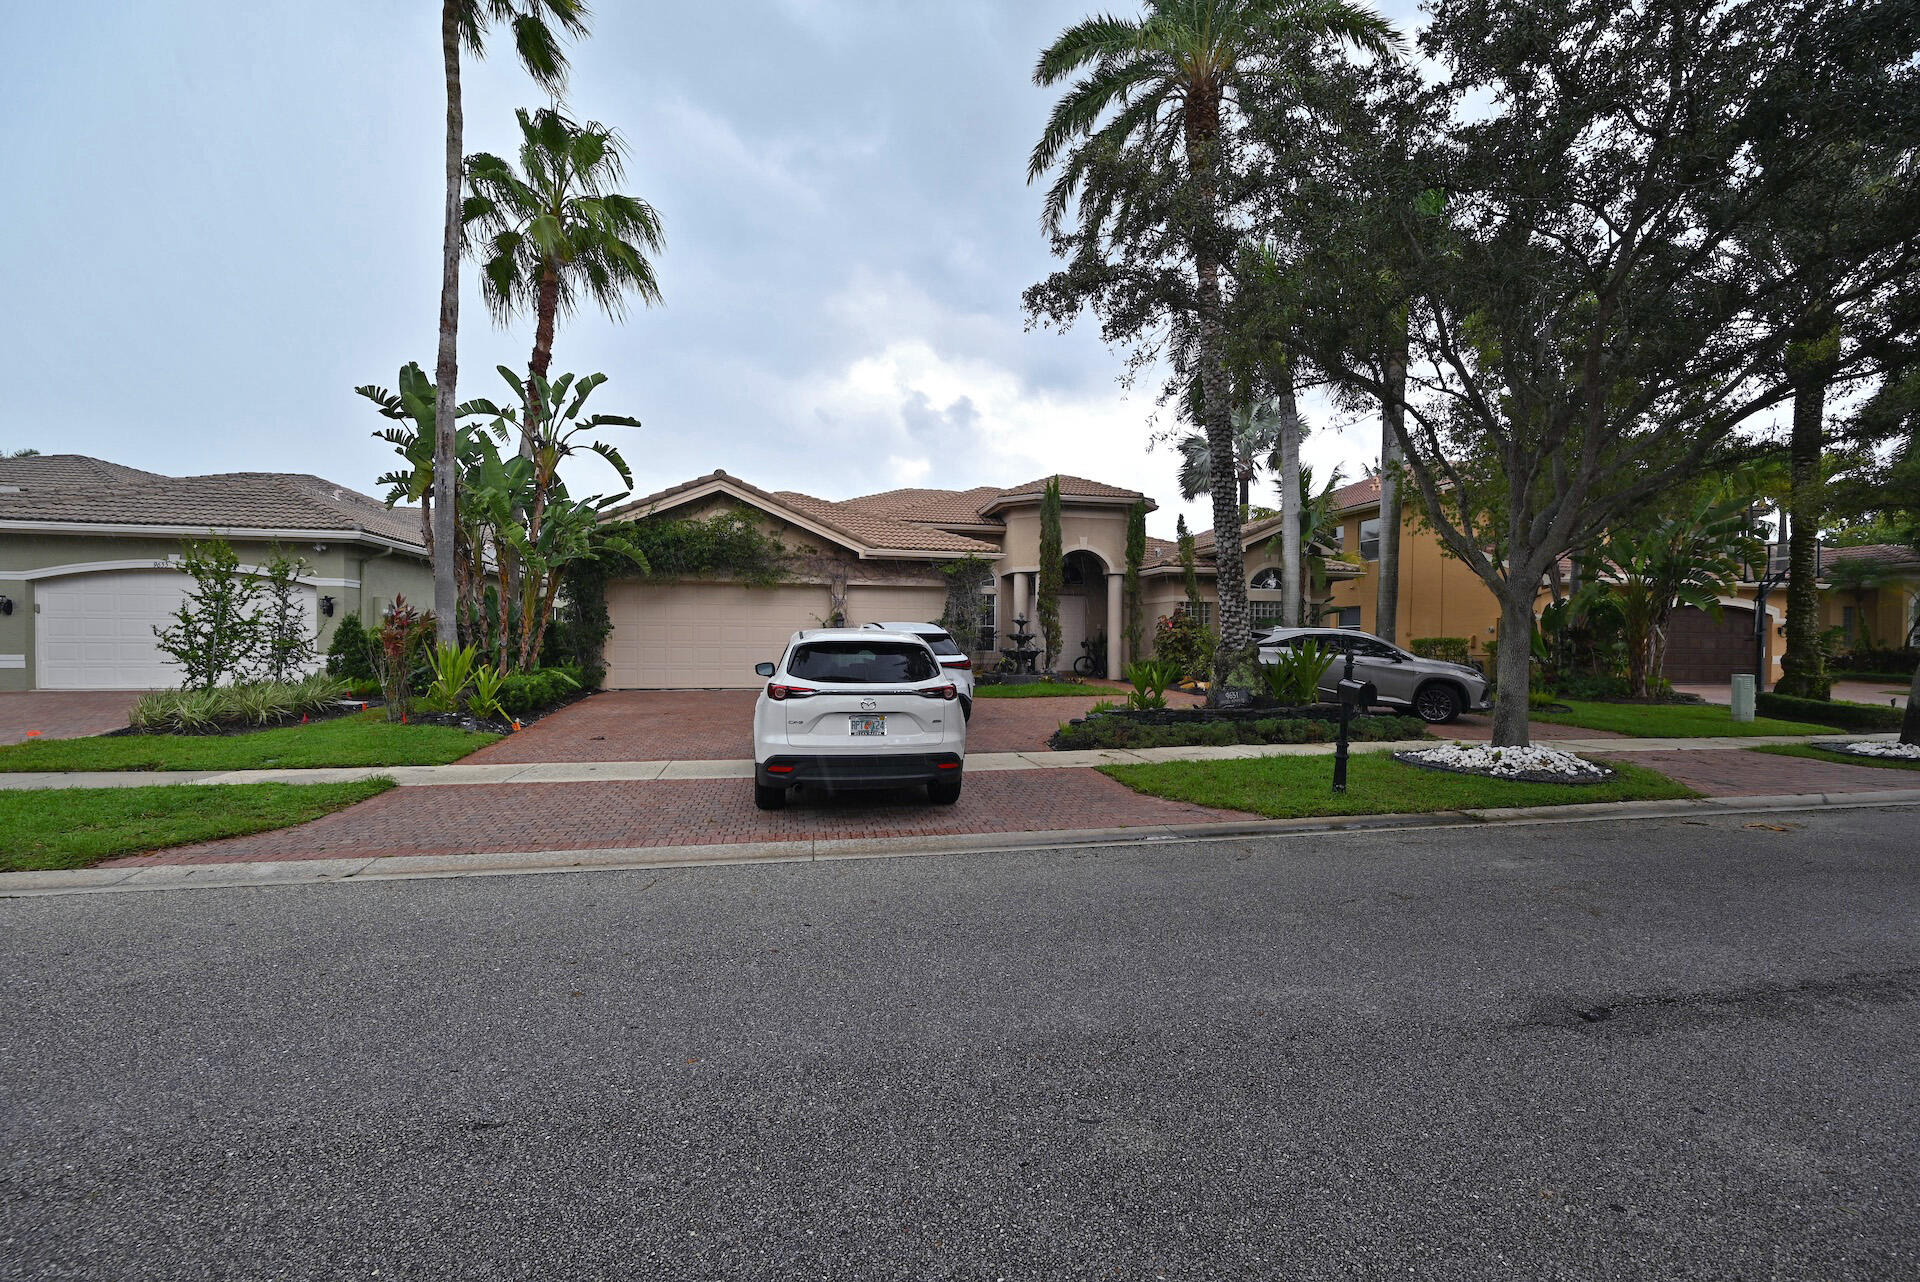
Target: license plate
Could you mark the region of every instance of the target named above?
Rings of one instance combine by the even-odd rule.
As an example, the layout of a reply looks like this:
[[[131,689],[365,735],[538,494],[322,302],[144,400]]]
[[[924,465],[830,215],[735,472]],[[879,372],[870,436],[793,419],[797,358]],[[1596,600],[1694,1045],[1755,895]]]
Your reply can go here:
[[[850,733],[854,736],[885,736],[885,715],[873,715],[871,716],[851,716],[850,721]]]

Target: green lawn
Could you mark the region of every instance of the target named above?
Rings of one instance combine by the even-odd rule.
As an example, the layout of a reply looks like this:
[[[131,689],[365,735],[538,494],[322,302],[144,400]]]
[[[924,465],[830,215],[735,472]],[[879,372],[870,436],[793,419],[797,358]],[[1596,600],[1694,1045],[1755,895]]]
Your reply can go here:
[[[443,764],[458,760],[496,740],[499,736],[440,726],[390,724],[378,710],[304,725],[288,726],[231,735],[132,735],[39,741],[0,748],[0,772],[272,769]]]
[[[1911,771],[1920,770],[1920,761],[1869,757],[1834,752],[1809,745],[1764,745],[1747,750],[1837,763]]]
[[[111,857],[294,826],[357,803],[395,786],[390,779],[380,778],[345,783],[304,785],[266,784],[0,791],[0,830],[7,834],[0,846],[0,871],[79,868]]]
[[[1565,713],[1536,712],[1529,715],[1532,720],[1651,738],[1833,734],[1832,727],[1758,717],[1747,723],[1734,722],[1729,708],[1718,705],[1666,704],[1630,704],[1592,701],[1561,700],[1573,710]]]
[[[1106,695],[1121,701],[1125,699],[1127,691],[1092,685],[1076,680],[1052,681],[1005,685],[1000,684],[975,686],[975,698],[1002,699]]]
[[[1351,756],[1347,794],[1331,795],[1332,756],[1297,756],[1105,766],[1102,771],[1136,791],[1171,799],[1279,818],[1387,813],[1411,813],[1493,807],[1516,807],[1647,799],[1690,798],[1697,793],[1647,768],[1615,764],[1618,775],[1607,782],[1585,785],[1547,784],[1498,780],[1426,770],[1396,762],[1388,752],[1367,752]]]

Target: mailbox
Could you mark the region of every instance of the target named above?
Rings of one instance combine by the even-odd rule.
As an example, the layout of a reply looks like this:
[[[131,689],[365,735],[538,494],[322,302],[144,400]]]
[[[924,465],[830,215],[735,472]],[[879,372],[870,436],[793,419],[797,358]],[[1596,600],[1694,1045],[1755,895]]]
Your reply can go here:
[[[1344,704],[1365,707],[1377,702],[1377,692],[1374,683],[1355,679],[1348,677],[1337,681],[1337,691],[1339,700]]]

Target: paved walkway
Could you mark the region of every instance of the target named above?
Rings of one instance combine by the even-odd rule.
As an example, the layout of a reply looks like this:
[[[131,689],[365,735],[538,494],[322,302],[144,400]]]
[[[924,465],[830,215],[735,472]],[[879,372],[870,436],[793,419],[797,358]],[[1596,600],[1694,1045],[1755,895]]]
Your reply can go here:
[[[751,754],[751,726],[756,690],[718,691],[606,691],[571,704],[468,758],[476,764],[726,760],[746,758]],[[977,699],[968,729],[968,750],[973,754],[1045,750],[1048,739],[1061,723],[1084,715],[1097,701],[1114,699],[1119,692],[1111,687],[1090,695],[1019,699]],[[1199,699],[1174,693],[1169,702],[1196,705]]]
[[[126,726],[129,711],[139,696],[138,692],[112,691],[30,691],[0,693],[0,744],[20,743],[32,738],[78,738],[106,733]]]

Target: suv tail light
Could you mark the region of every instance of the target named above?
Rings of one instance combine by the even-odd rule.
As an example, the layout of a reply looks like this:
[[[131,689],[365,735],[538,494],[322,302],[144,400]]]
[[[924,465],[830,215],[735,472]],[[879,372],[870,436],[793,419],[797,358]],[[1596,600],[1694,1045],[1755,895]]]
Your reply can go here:
[[[970,657],[960,656],[962,657],[945,658],[941,660],[943,667],[962,670],[971,670],[972,664]]]
[[[947,701],[954,701],[957,697],[957,686],[951,682],[942,686],[921,688],[916,692],[922,697],[932,699],[941,699]]]
[[[768,697],[775,701],[783,701],[791,698],[795,699],[809,697],[817,693],[815,689],[804,687],[792,686],[770,683],[767,688]]]

